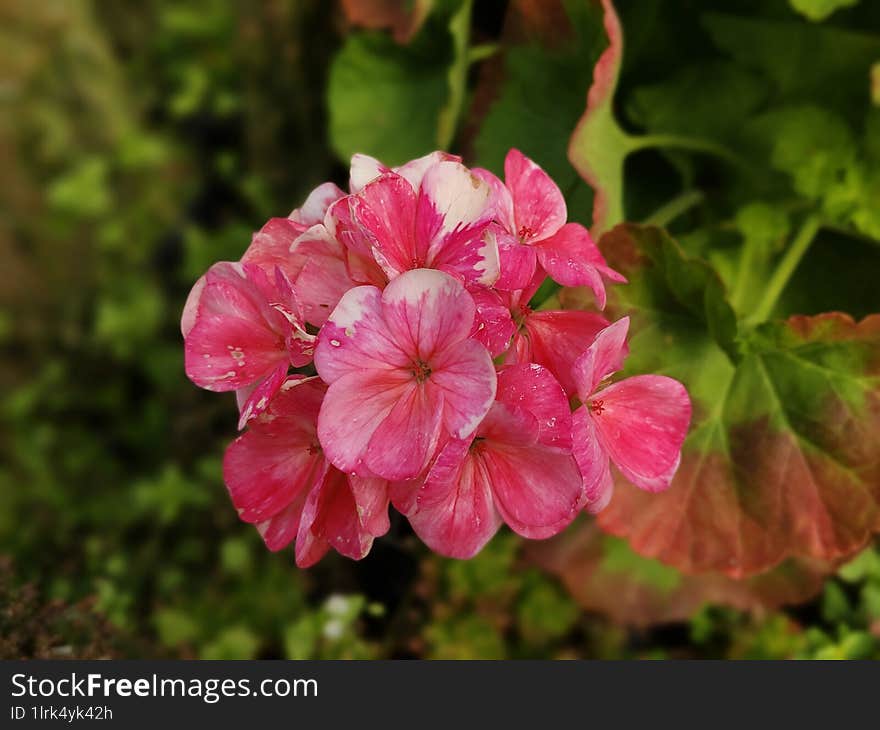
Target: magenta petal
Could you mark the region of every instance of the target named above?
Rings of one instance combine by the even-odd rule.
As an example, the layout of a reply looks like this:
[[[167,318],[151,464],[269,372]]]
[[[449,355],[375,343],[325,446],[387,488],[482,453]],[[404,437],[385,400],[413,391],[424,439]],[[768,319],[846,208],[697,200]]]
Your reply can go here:
[[[291,212],[289,219],[306,227],[310,227],[322,222],[329,207],[335,202],[346,195],[338,186],[331,182],[326,182],[313,190],[301,207]]]
[[[288,370],[288,362],[280,365],[252,389],[245,389],[250,391],[240,405],[240,416],[238,424],[239,430],[243,429],[249,420],[259,415],[267,409],[273,396],[281,387],[285,380]],[[292,376],[297,380],[301,379],[305,376]],[[242,389],[235,394],[244,393]]]
[[[682,444],[686,436],[691,415],[691,402],[685,387],[674,379],[657,375],[641,375],[622,380],[596,393],[588,403],[598,437],[611,459],[629,481],[646,491],[659,492],[668,488],[680,461]]]
[[[296,542],[296,559],[298,567],[309,567],[323,557],[327,545],[331,546],[341,554],[355,560],[363,558],[369,551],[374,537],[362,527],[353,493],[347,476],[338,470],[330,469],[323,480],[309,495],[303,511]]]
[[[573,413],[573,454],[580,470],[586,493],[586,509],[592,513],[597,513],[606,506],[611,497],[613,485],[610,473],[609,458],[598,438],[587,406],[582,406]]]
[[[290,504],[301,491],[310,489],[322,472],[325,462],[318,449],[315,427],[315,421],[324,391],[324,385],[314,378],[306,381],[289,380],[271,401],[266,412],[251,421],[249,430],[238,438],[226,450],[223,465],[224,480],[241,518],[248,522],[261,522],[273,516]]]
[[[624,282],[625,278],[610,269],[596,246],[593,242],[586,228],[576,223],[567,223],[556,234],[536,246],[537,255],[542,266],[554,281],[567,287],[586,286],[593,291],[599,309],[604,309],[606,301],[606,293],[603,275],[616,282]]]
[[[497,399],[499,403],[518,407],[527,411],[536,419],[538,429],[537,440],[542,446],[570,453],[572,446],[572,429],[571,414],[568,399],[562,387],[549,370],[533,363],[509,366],[500,371],[498,377]]]
[[[505,182],[513,198],[515,224],[513,232],[525,243],[536,243],[554,235],[566,221],[567,213],[564,197],[556,184],[544,170],[516,149],[510,149],[505,160]]]
[[[408,181],[394,173],[387,173],[371,182],[357,195],[350,199],[350,208],[354,222],[358,224],[367,236],[371,244],[375,258],[390,279],[404,272],[424,265],[427,258],[427,242],[415,237],[416,195]]]
[[[535,276],[537,265],[537,258],[535,247],[521,244],[515,236],[502,231],[497,227],[491,226],[488,230],[489,235],[495,234],[499,253],[500,276],[495,283],[496,288],[505,291],[513,291],[526,289]]]
[[[443,420],[446,428],[454,438],[465,438],[473,433],[488,411],[495,398],[497,383],[495,369],[488,351],[478,341],[468,339],[453,349],[448,350],[431,362],[434,369],[429,381],[432,387],[442,392],[444,405]]]
[[[277,266],[281,268],[291,279],[295,279],[304,261],[297,257],[291,255],[291,248],[296,238],[306,230],[308,226],[293,220],[278,217],[269,219],[259,232],[254,234],[250,245],[241,259],[242,263],[258,265],[271,274]]]
[[[434,551],[449,557],[467,559],[478,553],[497,531],[501,524],[486,475],[480,463],[469,455],[470,441],[458,441],[452,440],[439,454],[418,495],[417,508],[408,516],[415,533]]]
[[[442,419],[444,412],[442,396],[429,383],[419,384],[413,379],[405,387],[391,410],[374,431],[364,454],[365,465],[372,473],[384,478],[397,481],[415,478],[425,470],[430,460],[435,456],[440,436]]]
[[[390,413],[400,399],[407,394],[411,379],[405,372],[368,370],[363,372],[352,372],[334,381],[330,386],[322,404],[318,420],[318,435],[327,459],[335,466],[346,473],[369,474],[364,461],[365,451],[375,431]]]
[[[521,362],[533,362],[542,365],[550,370],[568,394],[576,394],[576,388],[572,373],[572,368],[577,359],[586,351],[600,331],[609,325],[608,320],[598,313],[572,310],[530,312],[523,321],[524,329],[517,338],[517,359]]]
[[[423,178],[419,194],[415,232],[416,237],[425,252],[425,257],[419,260],[421,265],[446,271],[470,284],[491,285],[499,276],[498,250],[495,236],[484,235],[492,217],[488,204],[489,187],[460,163],[444,162],[428,168]]]
[[[182,324],[188,329],[185,339],[185,367],[188,377],[198,386],[215,391],[229,391],[248,386],[268,375],[289,358],[283,331],[284,321],[266,300],[263,292],[265,275],[259,268],[223,262],[211,266],[200,289],[194,314],[189,304]]]
[[[490,442],[478,452],[488,477],[497,507],[505,522],[517,533],[527,538],[543,539],[558,533],[573,520],[584,504],[584,485],[575,461],[571,455],[539,447],[525,448]]]
[[[507,350],[516,329],[507,306],[494,290],[484,287],[475,286],[468,290],[472,297],[476,306],[476,312],[470,336],[485,346],[493,358],[498,356]]]
[[[185,339],[194,325],[196,321],[199,305],[206,282],[206,276],[202,275],[196,282],[189,293],[185,303],[181,318],[181,332]]]
[[[621,369],[628,352],[626,341],[630,318],[624,317],[599,332],[593,342],[581,356],[576,360],[572,369],[572,375],[580,400],[584,403],[602,380]]]
[[[258,531],[269,550],[276,551],[285,547],[296,538],[307,493],[303,491],[285,508],[270,518],[256,525]]]

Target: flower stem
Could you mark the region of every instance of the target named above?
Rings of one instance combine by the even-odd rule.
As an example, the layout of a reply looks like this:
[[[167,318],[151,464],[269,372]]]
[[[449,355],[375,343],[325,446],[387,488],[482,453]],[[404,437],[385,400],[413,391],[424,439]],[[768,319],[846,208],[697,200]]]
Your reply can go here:
[[[707,154],[723,159],[728,162],[739,167],[745,167],[743,160],[726,147],[711,141],[687,136],[668,134],[652,134],[648,135],[630,137],[630,151],[635,151],[647,148],[655,148],[678,149]]]
[[[784,289],[812,242],[821,227],[821,218],[814,214],[807,217],[790,246],[786,251],[767,285],[763,298],[749,319],[750,323],[757,324],[766,321],[772,313]]]
[[[703,192],[699,190],[689,190],[672,199],[657,209],[643,221],[644,224],[664,227],[696,205],[702,202],[704,198]]]

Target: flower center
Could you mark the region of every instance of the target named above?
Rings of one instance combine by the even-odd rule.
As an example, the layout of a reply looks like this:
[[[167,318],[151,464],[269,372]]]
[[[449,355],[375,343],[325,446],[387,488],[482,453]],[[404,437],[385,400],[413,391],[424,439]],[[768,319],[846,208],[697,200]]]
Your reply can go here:
[[[524,225],[519,229],[518,234],[519,238],[523,241],[527,240],[535,235],[535,232],[529,227]]]
[[[318,443],[313,443],[308,447],[307,451],[310,456],[314,456],[320,453],[322,449]]]
[[[421,360],[413,364],[411,372],[414,378],[420,383],[426,381],[431,375],[432,371],[429,365]]]
[[[600,399],[590,401],[589,406],[590,410],[597,416],[601,415],[604,411],[604,402]]]

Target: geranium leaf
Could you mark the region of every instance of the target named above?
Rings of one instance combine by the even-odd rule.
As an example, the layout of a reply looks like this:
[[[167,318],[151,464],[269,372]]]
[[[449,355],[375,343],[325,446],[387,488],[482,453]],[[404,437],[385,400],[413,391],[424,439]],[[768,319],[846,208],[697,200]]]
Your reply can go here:
[[[824,20],[839,9],[855,6],[860,0],[789,0],[789,3],[793,9],[812,21],[820,21]]]
[[[744,580],[737,580],[718,574],[686,575],[667,565],[635,553],[626,542],[602,532],[595,523],[583,520],[577,523],[562,534],[550,540],[529,544],[525,551],[526,560],[557,576],[582,608],[600,613],[619,624],[643,627],[687,619],[707,604],[722,605],[749,611],[768,610],[808,600],[821,590],[824,576],[831,572],[833,567],[816,561],[789,560],[769,571]]]
[[[361,32],[350,35],[331,66],[328,86],[329,134],[334,151],[346,163],[355,152],[374,155],[387,164],[401,164],[407,160],[427,153],[436,147],[439,119],[449,94],[447,73],[452,57],[449,32],[438,19],[431,18],[411,44],[401,47],[388,35],[378,32]]]
[[[632,140],[619,126],[614,116],[612,104],[616,90],[623,56],[623,34],[620,21],[611,0],[601,0],[604,16],[604,25],[609,45],[603,52],[595,66],[593,80],[588,92],[586,109],[569,141],[568,157],[574,167],[594,189],[593,218],[592,225],[595,236],[624,219],[623,202],[623,166],[625,158],[633,148]]]
[[[621,482],[609,507],[598,518],[606,531],[628,538],[635,551],[692,572],[716,570],[738,578],[762,572],[791,556],[833,560],[855,553],[880,527],[880,342],[880,316],[872,315],[857,323],[844,313],[792,317],[784,322],[766,324],[744,337],[740,332],[738,358],[727,357],[718,333],[729,331],[727,308],[701,301],[698,290],[680,284],[698,281],[694,262],[671,262],[675,249],[658,230],[626,224],[605,235],[601,245],[610,264],[629,278],[629,286],[615,288],[608,307],[614,316],[629,314],[634,325],[627,372],[659,372],[682,380],[694,400],[694,421],[684,448],[681,466],[669,492],[652,496]]]

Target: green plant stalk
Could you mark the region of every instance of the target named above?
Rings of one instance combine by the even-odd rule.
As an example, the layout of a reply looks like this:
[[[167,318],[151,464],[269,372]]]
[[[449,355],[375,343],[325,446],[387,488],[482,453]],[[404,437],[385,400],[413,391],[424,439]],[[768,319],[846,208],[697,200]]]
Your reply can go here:
[[[814,214],[807,217],[771,277],[761,301],[753,313],[747,320],[752,324],[758,324],[767,320],[772,313],[781,294],[819,230],[821,226],[821,218]]]
[[[450,19],[448,28],[454,44],[453,61],[447,74],[449,97],[439,115],[437,127],[437,139],[438,149],[444,150],[448,149],[453,140],[464,102],[468,70],[471,62],[471,54],[468,48],[470,40],[470,28],[473,0],[464,0],[460,8]]]
[[[664,227],[693,207],[701,203],[705,197],[702,191],[698,190],[689,190],[672,199],[657,209],[642,222],[647,225],[655,225]]]

